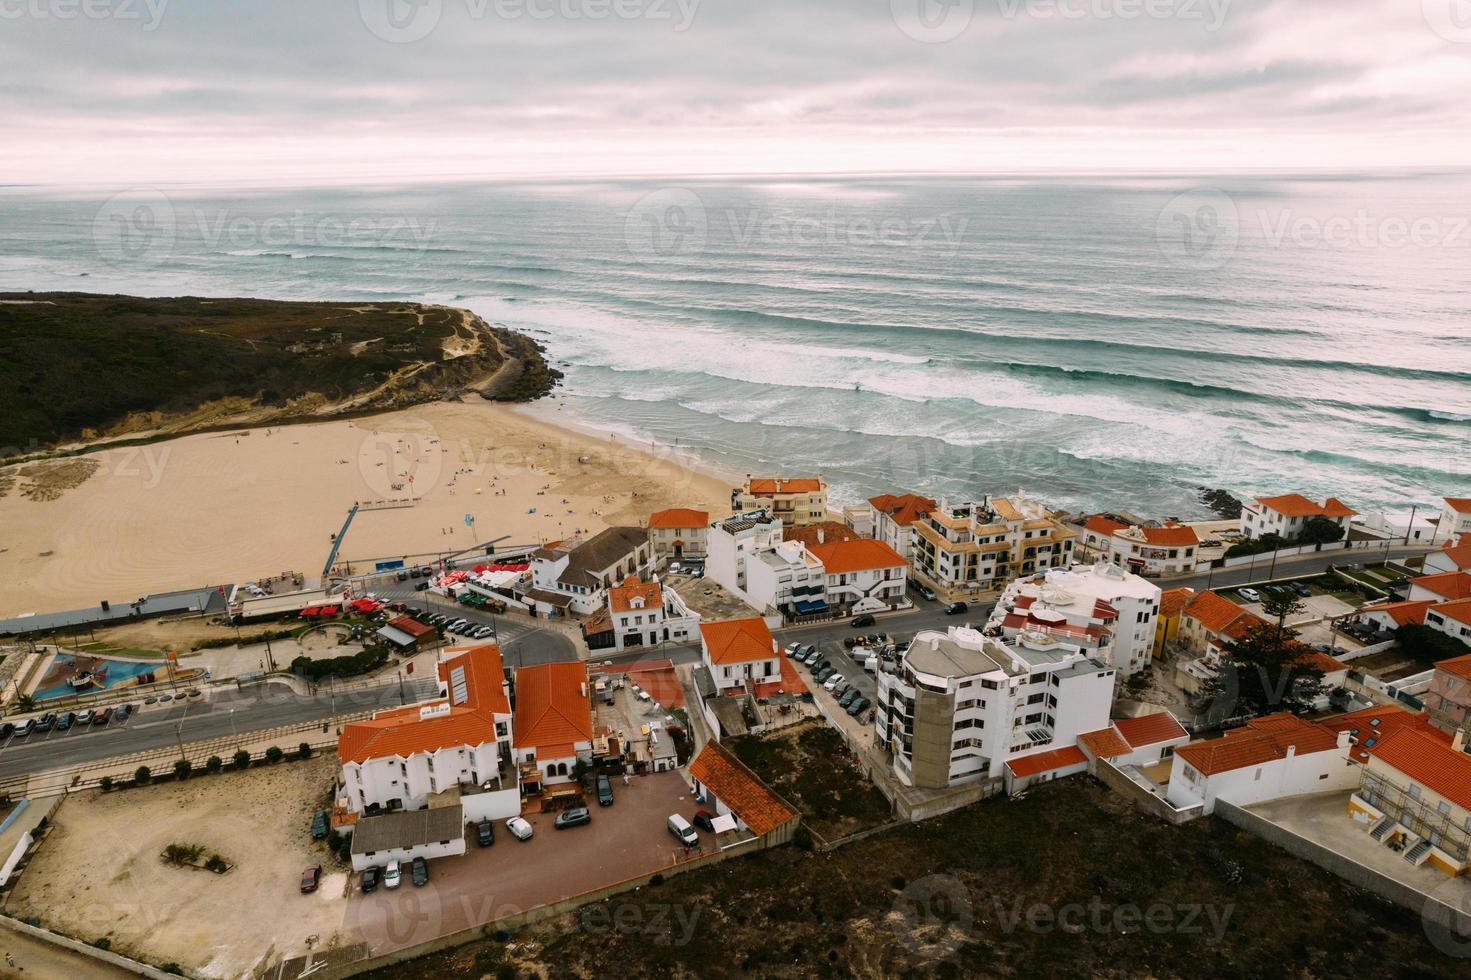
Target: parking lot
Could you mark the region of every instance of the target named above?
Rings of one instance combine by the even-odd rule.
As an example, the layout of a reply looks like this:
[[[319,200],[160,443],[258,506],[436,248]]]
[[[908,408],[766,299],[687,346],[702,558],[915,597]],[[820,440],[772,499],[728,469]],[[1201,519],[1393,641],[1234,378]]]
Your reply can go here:
[[[613,780],[615,804],[601,808],[591,799],[592,823],[559,831],[552,828],[554,814],[526,815],[536,831],[530,840],[518,842],[498,820],[492,847],[480,849],[471,834],[465,855],[430,861],[430,882],[418,889],[407,882],[393,890],[382,888],[363,896],[355,876],[348,904],[345,939],[366,941],[375,955],[574,896],[672,865],[680,849],[666,828],[666,817],[677,812],[690,819],[699,808],[679,772],[633,777],[626,787],[618,777]],[[708,834],[700,833],[707,848],[714,845]]]

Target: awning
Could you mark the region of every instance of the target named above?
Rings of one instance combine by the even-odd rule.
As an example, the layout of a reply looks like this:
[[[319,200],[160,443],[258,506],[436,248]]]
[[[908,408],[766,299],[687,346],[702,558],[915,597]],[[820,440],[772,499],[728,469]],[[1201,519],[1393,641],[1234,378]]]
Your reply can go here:
[[[737,830],[737,822],[733,814],[728,813],[714,817],[712,824],[715,833],[721,833]]]
[[[799,613],[810,613],[823,611],[827,609],[827,602],[820,600],[812,601],[797,601],[796,608]]]
[[[397,646],[406,647],[416,646],[416,639],[407,633],[390,626],[385,626],[376,631],[376,635],[380,636]]]

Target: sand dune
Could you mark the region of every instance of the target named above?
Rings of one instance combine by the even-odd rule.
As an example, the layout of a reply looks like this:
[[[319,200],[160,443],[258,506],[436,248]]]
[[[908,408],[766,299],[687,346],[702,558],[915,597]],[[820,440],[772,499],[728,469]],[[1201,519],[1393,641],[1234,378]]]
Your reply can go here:
[[[339,553],[358,570],[373,559],[455,550],[508,534],[505,544],[547,541],[616,524],[639,524],[651,510],[682,505],[722,513],[728,508],[730,481],[693,469],[675,453],[653,454],[620,441],[550,425],[535,416],[555,413],[555,402],[544,401],[520,410],[488,403],[432,404],[366,419],[196,435],[146,446],[93,453],[98,469],[89,479],[52,500],[34,500],[12,490],[0,503],[0,616],[87,606],[103,600],[125,601],[150,592],[253,579],[288,570],[319,576],[336,533],[353,503],[415,497],[412,507],[359,511]]]

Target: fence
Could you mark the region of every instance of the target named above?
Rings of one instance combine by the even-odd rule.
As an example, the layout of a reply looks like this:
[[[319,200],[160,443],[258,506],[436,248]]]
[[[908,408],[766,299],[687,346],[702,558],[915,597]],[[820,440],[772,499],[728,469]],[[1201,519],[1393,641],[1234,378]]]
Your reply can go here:
[[[0,925],[15,932],[25,934],[136,975],[161,980],[176,980],[177,975],[166,973],[151,966],[123,956],[24,922],[0,912]]]

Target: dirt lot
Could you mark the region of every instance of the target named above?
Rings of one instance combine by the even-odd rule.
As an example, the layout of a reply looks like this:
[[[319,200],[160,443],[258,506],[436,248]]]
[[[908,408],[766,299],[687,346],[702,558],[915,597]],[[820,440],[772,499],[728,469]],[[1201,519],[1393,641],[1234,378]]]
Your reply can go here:
[[[176,963],[193,976],[240,977],[272,949],[277,955],[305,950],[305,938],[316,933],[329,946],[345,917],[347,874],[309,834],[310,814],[324,797],[336,768],[334,759],[320,757],[312,761],[214,776],[198,776],[184,783],[69,797],[55,814],[54,830],[25,870],[6,910],[17,917],[37,916],[45,926],[86,941],[107,937],[113,950],[156,964]],[[166,864],[159,856],[169,843],[197,843],[236,865],[224,875]],[[319,893],[301,896],[298,887],[301,870],[321,862],[325,876]]]
[[[371,975],[396,980],[488,976],[509,962],[509,975],[572,977],[972,977],[1438,977],[1465,976],[1467,964],[1432,947],[1418,916],[1352,888],[1338,878],[1211,817],[1177,828],[1139,812],[1091,779],[1074,777],[1034,789],[1020,802],[995,798],[938,819],[880,834],[824,855],[785,847],[701,869],[518,932],[505,943],[491,939]]]
[[[892,809],[887,799],[862,774],[842,737],[821,718],[773,732],[730,739],[725,744],[772,789],[799,808],[806,826],[830,841],[892,820]]]

